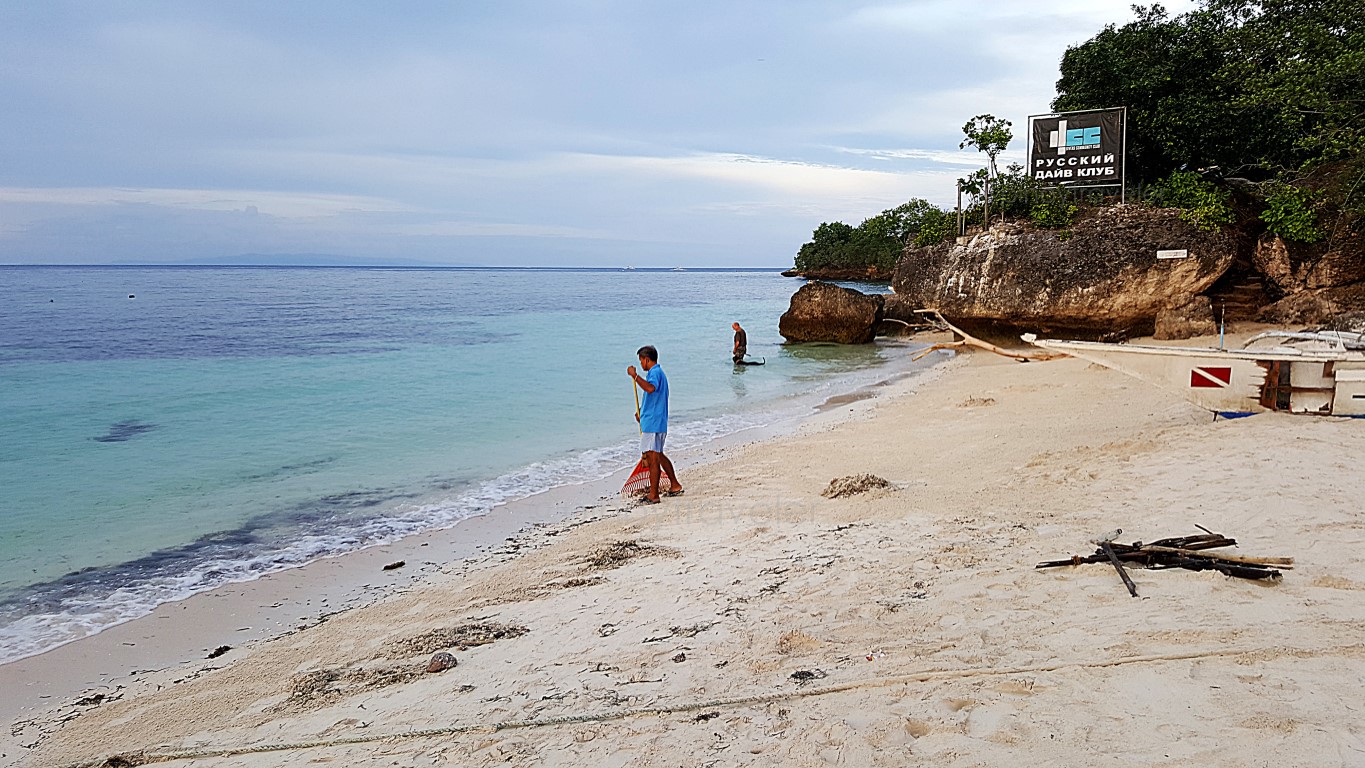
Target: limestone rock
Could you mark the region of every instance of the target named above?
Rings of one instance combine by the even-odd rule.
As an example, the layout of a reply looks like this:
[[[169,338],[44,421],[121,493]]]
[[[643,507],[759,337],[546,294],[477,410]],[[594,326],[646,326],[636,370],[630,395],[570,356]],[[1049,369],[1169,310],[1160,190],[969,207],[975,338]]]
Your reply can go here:
[[[1234,263],[1235,242],[1229,233],[1204,231],[1180,219],[1177,210],[1122,205],[1090,210],[1068,231],[1037,230],[1018,224],[1001,224],[973,237],[923,248],[908,248],[898,265],[893,284],[894,292],[921,308],[936,308],[952,321],[974,321],[1026,327],[1045,332],[1078,329],[1097,332],[1149,333],[1154,329],[1156,314],[1176,300],[1203,293]],[[1186,258],[1157,259],[1157,250],[1186,250]]]
[[[1297,291],[1303,288],[1302,280],[1297,277],[1288,250],[1287,244],[1279,237],[1266,233],[1257,242],[1252,255],[1253,265],[1274,288],[1281,294]]]
[[[920,308],[908,298],[894,293],[884,296],[883,307],[883,323],[878,332],[885,335],[902,335],[912,333],[922,326],[933,325],[933,319],[915,311]],[[893,323],[887,320],[898,321]]]
[[[882,319],[883,297],[879,295],[867,295],[855,290],[821,282],[809,282],[793,295],[788,311],[779,319],[779,331],[786,340],[793,342],[825,341],[846,344],[870,343],[875,338],[877,327]]]
[[[1284,325],[1322,325],[1331,326],[1343,317],[1352,317],[1356,313],[1365,311],[1365,282],[1352,285],[1334,288],[1299,291],[1263,308],[1257,319],[1263,322]]]
[[[849,281],[886,282],[890,281],[893,270],[873,265],[866,265],[853,267],[826,267],[804,270],[790,270],[791,274],[782,273],[786,276],[796,276],[803,277],[809,280],[832,281]]]
[[[1218,329],[1214,318],[1211,300],[1206,296],[1190,296],[1182,299],[1177,299],[1158,310],[1155,320],[1155,330],[1154,337],[1158,339],[1184,339],[1215,334]]]
[[[1292,294],[1306,290],[1341,287],[1365,281],[1365,244],[1360,235],[1353,233],[1321,243],[1307,244],[1288,242],[1271,233],[1265,233],[1258,240],[1252,256],[1252,263],[1281,294]]]
[[[1365,334],[1365,309],[1346,311],[1332,317],[1325,323],[1313,330],[1332,330],[1352,332]]]

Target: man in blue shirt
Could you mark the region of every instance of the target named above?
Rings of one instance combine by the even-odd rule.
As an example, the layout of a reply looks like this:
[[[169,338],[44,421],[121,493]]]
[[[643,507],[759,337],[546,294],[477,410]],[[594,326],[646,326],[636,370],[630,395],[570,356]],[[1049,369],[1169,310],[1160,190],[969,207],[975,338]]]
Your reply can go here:
[[[670,460],[663,453],[668,421],[668,382],[663,370],[658,364],[657,350],[652,346],[643,346],[637,352],[641,368],[646,376],[640,377],[635,366],[628,366],[627,373],[645,393],[637,417],[641,431],[641,453],[650,473],[650,487],[645,502],[650,503],[660,503],[659,487],[661,471],[669,476],[671,485],[664,495],[675,496],[683,493]]]

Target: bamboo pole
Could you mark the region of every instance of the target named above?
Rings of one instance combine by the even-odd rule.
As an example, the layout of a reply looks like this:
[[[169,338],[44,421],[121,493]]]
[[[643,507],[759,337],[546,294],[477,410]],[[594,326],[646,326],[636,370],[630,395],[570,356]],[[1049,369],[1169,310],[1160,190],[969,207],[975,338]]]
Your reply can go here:
[[[1148,551],[1216,559],[1231,562],[1259,565],[1276,566],[1286,569],[1292,569],[1294,561],[1293,557],[1260,557],[1213,553],[1206,550],[1195,550],[1186,548],[1151,545],[1145,545],[1138,551]]]
[[[1120,576],[1132,597],[1138,597],[1138,593],[1134,584],[1116,555],[1109,541],[1101,541],[1099,546],[1107,556],[1109,560]]]

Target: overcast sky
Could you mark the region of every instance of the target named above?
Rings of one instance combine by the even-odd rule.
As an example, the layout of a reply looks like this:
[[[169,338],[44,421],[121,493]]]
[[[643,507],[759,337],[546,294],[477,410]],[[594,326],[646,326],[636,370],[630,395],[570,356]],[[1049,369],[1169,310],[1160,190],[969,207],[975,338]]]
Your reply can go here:
[[[967,119],[987,112],[1013,121],[1016,138],[1004,160],[1023,160],[1027,116],[1048,111],[1064,50],[1132,17],[1129,0],[890,0],[880,3],[790,0],[660,2],[613,0],[355,3],[327,2],[81,2],[0,0],[0,264],[185,261],[255,254],[329,254],[360,259],[515,265],[786,266],[820,221],[854,223],[916,196],[950,208],[956,179],[983,164],[980,154],[957,149]],[[1175,14],[1193,6],[1177,0],[1164,4]]]

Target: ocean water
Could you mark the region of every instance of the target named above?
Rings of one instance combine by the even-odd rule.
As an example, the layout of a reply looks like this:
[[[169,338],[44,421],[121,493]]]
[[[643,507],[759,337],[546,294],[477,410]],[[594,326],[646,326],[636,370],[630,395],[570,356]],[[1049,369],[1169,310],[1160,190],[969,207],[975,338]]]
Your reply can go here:
[[[0,267],[0,662],[21,658],[144,614],[163,602],[486,513],[502,503],[562,485],[601,479],[637,459],[633,388],[624,372],[639,345],[655,344],[671,385],[670,451],[685,451],[727,434],[806,412],[826,398],[915,369],[903,344],[782,346],[776,322],[799,283],[768,271],[167,267]],[[748,329],[750,356],[767,358],[763,367],[734,367],[729,358],[733,320]]]

